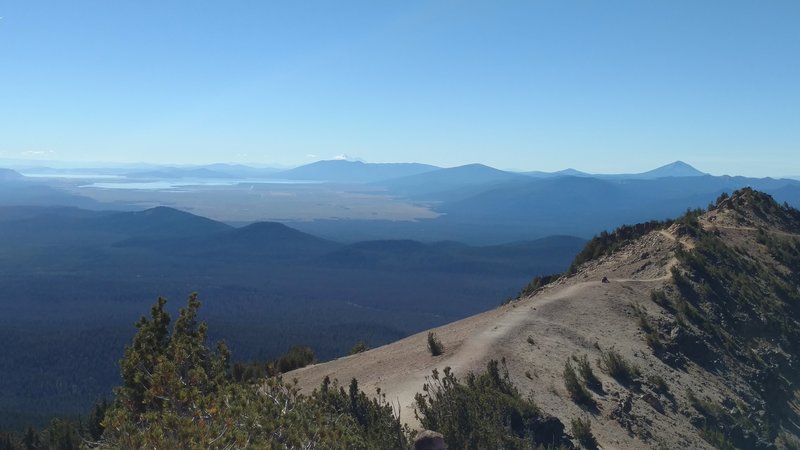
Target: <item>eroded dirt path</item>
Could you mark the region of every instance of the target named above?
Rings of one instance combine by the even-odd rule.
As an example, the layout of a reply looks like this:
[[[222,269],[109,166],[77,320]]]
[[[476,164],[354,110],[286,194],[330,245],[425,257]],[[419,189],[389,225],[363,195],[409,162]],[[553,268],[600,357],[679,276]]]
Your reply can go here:
[[[513,339],[525,340],[526,327],[536,324],[550,323],[551,319],[546,311],[560,309],[559,302],[576,298],[586,299],[592,297],[604,285],[598,279],[548,287],[534,296],[440,328],[435,331],[445,344],[445,354],[439,357],[432,358],[426,348],[427,333],[421,333],[386,346],[371,350],[369,362],[357,356],[341,358],[331,362],[301,369],[290,374],[299,378],[301,386],[309,391],[318,386],[324,376],[339,379],[342,384],[355,377],[365,392],[374,392],[378,387],[389,402],[400,408],[401,419],[412,426],[419,426],[414,416],[414,396],[420,392],[435,368],[441,373],[447,366],[460,378],[471,372],[478,372],[484,369],[488,359],[500,359],[494,352],[506,342]],[[613,278],[609,281],[616,286],[627,283],[635,284],[661,282],[670,277],[669,272],[664,276],[646,279]]]
[[[515,308],[511,309],[496,321],[492,323],[491,327],[467,339],[457,353],[443,359],[442,364],[450,367],[458,373],[464,373],[476,366],[482,366],[485,361],[491,357],[488,352],[492,345],[512,333],[518,331],[519,325],[528,320],[536,313],[537,308],[542,307],[554,302],[576,295],[597,283],[593,282],[582,282],[564,287],[558,290],[518,302]]]

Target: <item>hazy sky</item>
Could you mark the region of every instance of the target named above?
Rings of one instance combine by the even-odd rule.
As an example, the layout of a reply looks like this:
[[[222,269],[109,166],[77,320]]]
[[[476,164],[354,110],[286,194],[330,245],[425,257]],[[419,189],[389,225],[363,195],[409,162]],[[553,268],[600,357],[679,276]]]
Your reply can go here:
[[[48,1],[24,0],[0,2],[0,158],[33,158],[92,161],[137,161],[182,163],[237,162],[300,164],[345,153],[372,162],[415,161],[450,166],[479,161],[500,168],[555,170],[571,167],[592,172],[628,172],[645,170],[680,158],[707,172],[763,176],[800,175],[800,1],[555,1],[198,1]]]

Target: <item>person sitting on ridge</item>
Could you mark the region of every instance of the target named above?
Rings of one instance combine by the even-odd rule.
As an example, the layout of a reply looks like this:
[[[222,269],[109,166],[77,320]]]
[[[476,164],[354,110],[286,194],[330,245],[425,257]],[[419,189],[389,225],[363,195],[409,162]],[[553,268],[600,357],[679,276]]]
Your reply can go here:
[[[429,430],[422,430],[415,436],[413,450],[447,450],[447,446],[445,442],[442,434]]]

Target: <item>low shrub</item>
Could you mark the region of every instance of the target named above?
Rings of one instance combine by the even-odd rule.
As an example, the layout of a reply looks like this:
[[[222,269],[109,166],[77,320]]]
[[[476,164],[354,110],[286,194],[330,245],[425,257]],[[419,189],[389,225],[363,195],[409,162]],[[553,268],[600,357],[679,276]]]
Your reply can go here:
[[[350,351],[349,355],[352,355],[364,352],[368,350],[369,350],[369,346],[367,345],[365,341],[361,340],[356,343]]]
[[[571,398],[576,404],[590,407],[594,407],[596,404],[591,394],[580,382],[574,370],[569,361],[566,361],[563,374],[565,386]]]
[[[667,395],[669,392],[669,387],[664,379],[661,375],[653,374],[647,377],[648,382],[651,386],[654,391],[661,394]]]
[[[672,307],[669,299],[663,290],[653,290],[650,294],[651,300],[658,305],[666,309],[671,309]]]
[[[435,369],[423,388],[423,392],[415,395],[415,414],[423,428],[435,430],[444,435],[449,448],[466,450],[497,449],[570,448],[564,425],[557,418],[545,416],[529,396],[522,396],[510,380],[505,363],[493,360],[488,363],[484,372],[479,374],[469,373],[464,380],[457,379],[448,366],[442,373]],[[366,447],[371,448],[391,448],[387,447]]]
[[[590,363],[587,356],[583,355],[581,358],[573,357],[577,364],[578,372],[583,379],[586,384],[590,389],[597,390],[602,389],[602,385],[600,381],[596,376],[593,371]]]
[[[583,448],[588,449],[598,449],[598,444],[591,430],[591,423],[589,419],[576,418],[571,420],[571,432],[574,439],[578,441]]]
[[[623,385],[629,385],[636,377],[640,376],[640,371],[638,367],[627,360],[618,352],[613,348],[601,353],[601,366],[605,371],[607,373]]]
[[[428,334],[427,341],[427,345],[430,352],[432,356],[438,356],[444,353],[445,348],[434,332],[430,331]]]
[[[652,349],[654,353],[658,354],[664,350],[664,345],[661,341],[657,332],[651,331],[645,335],[645,339],[648,346]]]
[[[307,346],[294,346],[286,354],[278,358],[275,364],[279,373],[285,373],[312,364],[315,360],[315,356],[313,350]]]

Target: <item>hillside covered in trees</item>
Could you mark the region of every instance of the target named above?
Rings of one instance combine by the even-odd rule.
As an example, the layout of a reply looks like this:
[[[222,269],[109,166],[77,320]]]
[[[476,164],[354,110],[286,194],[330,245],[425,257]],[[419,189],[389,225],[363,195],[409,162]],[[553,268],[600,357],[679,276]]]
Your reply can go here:
[[[373,347],[495,306],[529,276],[565,268],[584,240],[565,236],[493,246],[478,247],[454,242],[428,243],[404,240],[368,241],[347,244],[322,239],[277,223],[258,223],[239,228],[163,206],[136,212],[92,211],[75,208],[18,206],[0,208],[0,338],[6,347],[0,356],[0,431],[44,424],[53,416],[84,413],[97,400],[110,395],[119,378],[116,364],[140,313],[159,295],[171,300],[167,307],[175,315],[179,300],[194,290],[204,295],[203,317],[211,326],[211,339],[223,339],[231,345],[233,363],[274,359],[296,346],[310,346],[321,361],[346,354],[361,339]]]

